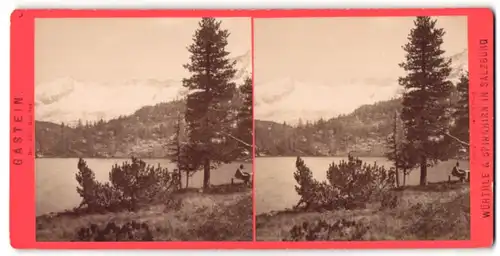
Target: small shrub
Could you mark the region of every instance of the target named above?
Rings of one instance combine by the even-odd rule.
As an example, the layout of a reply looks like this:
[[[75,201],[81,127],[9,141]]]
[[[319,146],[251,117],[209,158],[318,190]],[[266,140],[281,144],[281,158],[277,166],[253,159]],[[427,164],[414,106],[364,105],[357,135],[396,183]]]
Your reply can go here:
[[[167,198],[164,204],[164,212],[172,211],[176,211],[181,209],[182,207],[182,199],[178,198]]]
[[[461,240],[466,240],[470,239],[470,211],[469,194],[467,193],[459,196],[451,201],[443,203],[438,200],[434,202],[425,204],[419,203],[412,206],[406,214],[411,224],[405,228],[405,233],[413,235],[422,240],[440,240],[444,239]]]
[[[99,207],[102,211],[111,211],[113,212],[121,210],[123,207],[123,197],[122,193],[114,188],[109,182],[107,182],[102,184],[98,183],[96,187],[96,200]]]
[[[290,230],[290,234],[288,238],[283,239],[283,241],[329,241],[333,240],[342,241],[349,241],[362,240],[363,236],[367,233],[369,227],[362,223],[358,223],[354,221],[349,221],[345,219],[340,219],[331,224],[323,220],[319,220],[312,223],[306,222],[296,225]]]
[[[87,227],[82,227],[77,230],[75,240],[78,241],[154,241],[153,236],[151,231],[147,223],[144,223],[133,221],[123,224],[122,226],[118,225],[113,222],[108,222],[106,225],[100,226],[96,224],[91,224]]]
[[[94,172],[88,167],[86,162],[81,158],[80,158],[77,165],[78,171],[76,174],[76,179],[79,184],[76,189],[78,194],[82,197],[82,201],[79,207],[86,206],[89,211],[100,211],[103,207],[97,198],[99,196],[98,189],[100,184],[96,181]]]
[[[294,187],[296,191],[301,198],[295,208],[303,207],[302,206],[306,209],[308,209],[312,206],[320,205],[316,200],[319,183],[313,178],[312,172],[305,164],[303,160],[299,157],[297,157],[296,164],[297,169],[294,173],[294,178],[298,184]]]
[[[366,203],[375,199],[382,199],[384,193],[393,188],[395,184],[395,173],[386,170],[383,166],[363,164],[363,162],[356,158],[349,156],[348,161],[341,161],[338,165],[334,163],[331,164],[327,172],[327,178],[330,184],[333,188],[334,194],[338,201],[342,201],[341,205],[345,208],[350,208],[366,204]]]
[[[213,211],[208,214],[207,221],[200,225],[200,226],[193,230],[193,234],[189,237],[195,237],[200,240],[205,241],[247,241],[252,240],[253,234],[253,218],[252,220],[253,209],[252,196],[245,196],[237,201],[235,204],[221,207],[221,206],[214,207]]]
[[[332,186],[326,182],[318,182],[316,180],[309,195],[309,198],[303,209],[307,211],[314,211],[331,210],[339,208],[341,205],[345,205],[343,198],[338,198]],[[301,209],[296,206],[294,210]]]
[[[338,164],[332,163],[327,171],[327,182],[319,182],[313,179],[311,170],[304,164],[303,160],[298,157],[296,163],[297,170],[293,175],[298,184],[295,188],[297,192],[301,197],[295,209],[302,208],[306,210],[322,210],[345,209],[364,208],[367,203],[374,200],[383,200],[384,194],[394,188],[395,182],[395,173],[391,171],[387,171],[383,166],[363,164],[361,160],[349,156],[348,161],[342,161]],[[393,202],[397,203],[397,200]]]
[[[76,175],[76,179],[79,185],[77,191],[83,199],[79,207],[86,206],[85,211],[89,213],[95,212],[116,211],[125,209],[133,211],[139,209],[142,204],[148,204],[152,202],[164,202],[171,196],[171,192],[179,187],[176,183],[180,180],[167,170],[167,168],[155,167],[147,164],[143,161],[133,157],[130,163],[125,161],[122,165],[114,165],[109,175],[110,182],[100,183],[95,180],[95,175],[83,159],[79,159],[78,166],[79,171]],[[82,212],[80,209],[76,211]]]
[[[396,208],[399,204],[399,197],[394,193],[385,193],[382,195],[381,204],[381,209],[392,209]]]
[[[171,180],[171,176],[168,170],[159,166],[156,168],[147,164],[143,161],[136,158],[132,157],[131,163],[125,162],[120,166],[116,164],[113,166],[109,176],[112,186],[121,193],[123,203],[128,205],[129,210],[137,210],[139,206],[139,202],[148,203],[162,192],[170,188],[169,184]]]

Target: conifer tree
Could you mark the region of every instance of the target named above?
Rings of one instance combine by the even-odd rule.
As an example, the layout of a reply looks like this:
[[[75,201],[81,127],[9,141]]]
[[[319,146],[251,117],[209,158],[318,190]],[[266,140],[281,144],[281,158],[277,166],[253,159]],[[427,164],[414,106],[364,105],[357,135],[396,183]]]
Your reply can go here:
[[[295,189],[298,194],[301,198],[295,207],[299,207],[305,204],[305,209],[309,208],[310,204],[313,203],[316,188],[317,190],[318,183],[313,177],[312,171],[306,166],[303,160],[299,157],[297,157],[296,162],[296,170],[293,175],[298,185],[295,185]]]
[[[189,78],[183,79],[183,86],[189,89],[186,106],[185,118],[187,125],[187,134],[189,141],[189,151],[190,159],[197,162],[191,164],[203,166],[204,173],[203,186],[205,190],[210,184],[210,170],[222,162],[231,162],[231,154],[227,152],[225,145],[228,140],[226,136],[231,129],[231,118],[229,117],[231,110],[228,106],[233,96],[236,86],[232,80],[236,72],[235,65],[236,63],[229,58],[229,53],[226,49],[230,33],[226,30],[221,28],[221,22],[213,18],[202,18],[193,37],[193,43],[187,48],[191,55],[189,63],[183,66],[191,73]]]
[[[305,126],[304,125],[302,118],[299,118],[298,121],[297,128],[301,129]]]
[[[400,172],[403,176],[403,186],[407,185],[406,184],[406,177],[409,173],[409,171],[415,167],[417,160],[414,153],[414,150],[408,142],[406,138],[406,134],[403,127],[401,127],[401,121],[399,117],[397,110],[394,114],[393,129],[391,133],[388,137],[386,141],[387,150],[385,154],[388,160],[394,162],[395,172],[396,186],[399,187],[400,185]]]
[[[401,152],[400,154],[401,148],[400,144],[401,142],[401,137],[399,133],[398,126],[398,115],[397,111],[394,113],[393,128],[392,132],[387,139],[387,143],[388,151],[386,152],[386,156],[389,160],[394,162],[395,172],[396,186],[398,187],[400,186],[399,179],[399,171],[401,159]]]
[[[68,153],[68,145],[67,140],[68,142],[67,135],[65,134],[66,126],[66,125],[63,121],[60,125],[60,135],[58,151],[59,156],[66,156]]]
[[[441,47],[445,30],[436,27],[436,21],[428,17],[417,17],[414,23],[415,27],[411,29],[408,38],[409,42],[403,46],[405,52],[405,61],[399,65],[406,71],[406,76],[399,78],[399,84],[404,87],[401,117],[403,121],[408,141],[416,151],[419,160],[420,172],[420,184],[424,186],[427,182],[427,167],[442,159],[445,154],[444,150],[443,139],[448,130],[450,122],[450,116],[445,106],[452,89],[452,83],[448,80],[451,70],[450,65],[452,60],[447,60],[444,56],[445,51]]]
[[[182,120],[183,118],[180,112],[178,110],[176,120],[174,126],[174,133],[168,144],[168,155],[171,159],[172,162],[176,164],[177,170],[173,175],[175,180],[177,189],[181,189],[181,178],[182,176],[181,174],[184,170],[186,173],[186,185],[189,184],[189,171],[186,167],[184,163],[185,160],[183,155],[184,151],[182,143],[182,135],[183,137],[182,131],[183,127],[182,126]]]
[[[81,157],[78,162],[78,171],[75,176],[76,180],[78,184],[77,189],[77,193],[81,196],[82,200],[79,207],[86,205],[90,212],[96,210],[97,204],[96,189],[98,185],[96,181],[94,172],[88,167],[86,163]]]

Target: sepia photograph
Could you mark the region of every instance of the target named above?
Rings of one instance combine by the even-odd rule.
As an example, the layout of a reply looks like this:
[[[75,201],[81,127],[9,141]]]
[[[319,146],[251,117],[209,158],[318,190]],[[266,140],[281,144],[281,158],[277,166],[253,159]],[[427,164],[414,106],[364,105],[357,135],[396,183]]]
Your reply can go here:
[[[198,18],[39,18],[35,20],[35,123],[36,241],[253,241],[253,202],[252,197],[253,175],[252,161],[253,145],[253,111],[252,50],[251,18],[223,18],[202,17]]]
[[[408,17],[391,17],[268,18],[254,19],[254,67],[255,149],[256,241],[345,241],[420,240],[470,240],[469,147],[469,92],[467,16]]]

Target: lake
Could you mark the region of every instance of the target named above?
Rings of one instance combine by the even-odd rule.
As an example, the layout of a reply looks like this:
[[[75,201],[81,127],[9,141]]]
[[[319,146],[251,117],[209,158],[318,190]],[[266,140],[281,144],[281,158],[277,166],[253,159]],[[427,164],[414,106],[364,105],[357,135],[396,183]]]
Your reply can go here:
[[[297,184],[293,176],[295,169],[296,157],[262,157],[255,159],[255,177],[256,209],[257,214],[294,207],[300,198],[293,187]],[[304,157],[303,160],[313,173],[314,178],[318,180],[326,180],[326,171],[333,160],[337,163],[342,159],[347,160],[347,157]],[[456,160],[451,160],[441,163],[428,169],[428,182],[447,181],[452,169],[456,163]],[[382,157],[361,157],[360,159],[369,164],[376,163],[389,168],[393,165]],[[420,172],[419,169],[414,169],[406,179],[406,185],[418,185]],[[469,162],[460,160],[460,168],[465,169],[469,169]]]
[[[76,191],[77,183],[75,176],[78,170],[77,167],[78,159],[74,158],[38,158],[35,160],[36,206],[36,212],[37,216],[52,212],[57,212],[72,208],[79,205],[82,200]],[[130,159],[85,159],[89,168],[93,170],[98,181],[108,181],[111,168],[113,164],[120,164]],[[222,165],[217,169],[211,171],[211,184],[216,185],[230,183],[231,179],[234,175],[236,170],[241,163],[237,162],[234,163]],[[145,163],[157,165],[159,164],[163,167],[167,167],[170,171],[176,167],[169,160],[163,159],[144,159]],[[203,181],[203,172],[201,171],[196,173],[190,178],[189,187],[202,187]],[[244,171],[251,172],[251,163],[244,163]],[[182,180],[184,188],[185,178]]]

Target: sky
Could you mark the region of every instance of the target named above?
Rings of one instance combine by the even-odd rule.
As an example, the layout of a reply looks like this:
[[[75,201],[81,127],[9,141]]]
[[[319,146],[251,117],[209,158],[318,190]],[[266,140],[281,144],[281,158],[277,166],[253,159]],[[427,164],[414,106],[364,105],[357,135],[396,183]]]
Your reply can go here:
[[[332,84],[348,82],[353,80],[366,79],[376,81],[384,81],[400,74],[402,70],[398,65],[404,58],[404,52],[401,47],[406,43],[409,32],[413,25],[414,17],[385,17],[353,18],[341,17],[337,18],[289,18],[255,19],[255,70],[254,68],[256,84],[292,76],[296,79],[305,81]],[[445,29],[443,48],[449,55],[460,52],[467,48],[467,18],[462,15],[452,17],[433,17],[438,19],[437,26]]]
[[[404,58],[404,52],[401,47],[406,43],[408,34],[413,25],[414,17],[333,18],[283,18],[254,20],[254,64],[256,117],[267,120],[296,120],[300,117],[313,120],[351,112],[360,105],[369,104],[395,96],[397,77],[404,73],[398,65]],[[39,115],[56,120],[74,119],[76,115],[84,119],[105,111],[110,116],[130,113],[141,106],[166,101],[178,94],[178,89],[165,86],[162,91],[153,86],[144,86],[152,80],[163,82],[167,80],[179,81],[188,75],[182,65],[188,62],[189,54],[186,48],[192,41],[192,36],[198,25],[199,18],[66,18],[62,19],[36,19],[35,24],[35,80],[37,96],[50,100],[51,104],[37,105]],[[449,56],[467,50],[467,17],[450,17],[437,17],[437,26],[446,29],[443,48]],[[234,58],[251,50],[251,18],[223,18],[222,27],[230,31],[228,49]],[[109,102],[110,95],[118,95],[122,98],[134,97],[136,105],[121,101],[111,106]],[[117,84],[130,80],[139,81],[138,86],[113,88],[100,85]],[[84,93],[92,95],[92,105],[81,98]],[[75,86],[74,80],[81,82]]]
[[[134,79],[174,79],[179,80],[188,75],[182,65],[188,62],[189,54],[185,48],[192,42],[192,36],[198,25],[199,18],[70,18],[48,19],[44,18],[35,20],[35,84],[46,83],[57,79],[70,77],[78,80],[96,82],[113,82]],[[236,56],[251,50],[251,18],[223,18],[222,27],[230,31],[227,49]]]
[[[404,70],[397,65],[405,60],[402,46],[408,42],[408,35],[413,27],[414,17],[332,17],[330,18],[271,18],[254,20],[254,49],[255,115],[257,119],[291,123],[296,123],[298,119],[313,121],[323,118],[327,119],[342,114],[348,114],[363,105],[391,99],[398,96],[402,89],[397,82],[398,77],[404,75]],[[437,27],[444,28],[445,32],[443,48],[448,56],[460,54],[455,63],[461,68],[467,61],[467,16],[455,16],[453,17],[437,17]]]

